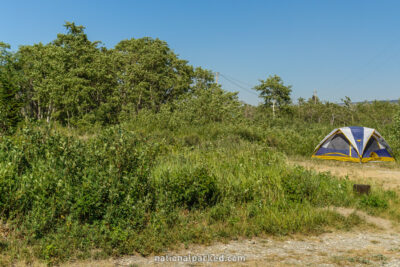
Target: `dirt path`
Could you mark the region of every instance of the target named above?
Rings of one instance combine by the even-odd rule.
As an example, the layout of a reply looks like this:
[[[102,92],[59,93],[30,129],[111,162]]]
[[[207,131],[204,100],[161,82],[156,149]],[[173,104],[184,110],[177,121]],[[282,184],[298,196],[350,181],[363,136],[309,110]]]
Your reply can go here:
[[[400,190],[400,169],[395,165],[389,165],[387,166],[381,163],[368,163],[364,164],[352,163],[347,163],[334,161],[312,160],[304,160],[290,159],[288,164],[294,165],[298,165],[321,172],[329,172],[334,175],[342,177],[347,176],[351,179],[356,181],[379,185],[386,189],[391,189]]]
[[[347,208],[332,208],[337,212],[345,216],[355,213],[368,223],[376,226],[376,228],[345,232],[334,232],[313,236],[298,235],[284,238],[258,238],[237,240],[226,243],[217,243],[210,246],[194,245],[179,251],[168,251],[156,258],[152,256],[147,257],[135,256],[129,256],[117,259],[111,259],[106,261],[70,263],[68,266],[143,266],[400,266],[400,231],[388,220],[371,216],[359,211]],[[197,258],[197,262],[156,262],[164,256],[165,260],[174,256],[188,259],[188,255],[197,257],[201,256],[208,257],[231,257],[234,262],[200,262]]]
[[[219,243],[208,247],[200,246],[194,246],[188,249],[177,252],[168,252],[164,254],[169,256],[178,255],[182,256],[193,255],[221,255],[234,257],[245,256],[245,262],[234,262],[194,263],[182,262],[156,263],[154,257],[146,257],[134,256],[118,259],[111,262],[100,264],[103,266],[225,266],[229,265],[242,266],[358,266],[364,266],[367,264],[371,266],[400,266],[400,234],[378,231],[360,232],[354,232],[328,233],[312,237],[298,237],[282,240],[257,238],[249,240],[244,240],[232,241],[226,244]],[[99,264],[93,262],[87,266],[99,266]],[[75,266],[85,266],[84,264],[79,264]]]
[[[398,232],[397,231],[394,227],[391,221],[383,218],[371,216],[364,212],[350,208],[338,207],[334,207],[329,209],[332,210],[346,217],[353,213],[360,217],[363,220],[367,223],[375,226],[380,229],[394,232]]]

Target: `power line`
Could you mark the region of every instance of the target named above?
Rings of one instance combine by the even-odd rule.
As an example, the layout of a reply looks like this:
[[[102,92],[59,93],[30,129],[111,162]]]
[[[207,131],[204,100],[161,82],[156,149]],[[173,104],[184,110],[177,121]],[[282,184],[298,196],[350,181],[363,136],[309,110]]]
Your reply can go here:
[[[251,90],[251,89],[246,88],[234,81],[221,74],[219,75],[229,82],[234,85],[254,95],[258,96],[258,94],[252,91]]]
[[[357,68],[357,70],[352,71],[343,78],[334,84],[332,87],[337,89],[341,89],[349,86],[347,82],[353,80],[352,86],[353,85],[366,78],[379,67],[388,62],[389,61],[385,58],[394,59],[393,54],[389,51],[396,45],[397,41],[398,40],[392,40],[382,49],[376,54],[363,64]],[[383,59],[387,62],[385,62],[381,64],[377,64],[378,66],[367,72],[365,71],[370,65],[375,63],[377,59]],[[395,53],[394,55],[398,55],[398,53]],[[386,53],[389,52],[389,54]],[[355,77],[356,79],[353,78]]]
[[[357,79],[353,80],[354,81],[346,86],[351,87],[366,79],[371,77],[372,74],[376,73],[376,71],[380,69],[387,64],[393,62],[398,55],[400,53],[396,53],[396,54],[386,57],[385,62],[375,66],[375,67],[371,69],[363,75],[359,75],[359,76]],[[344,87],[343,85],[342,88]]]
[[[245,82],[238,80],[238,79],[226,74],[225,75],[225,76],[232,80],[233,80],[246,86],[247,87],[253,88],[252,87],[254,86],[252,85],[251,85]]]
[[[220,73],[219,72],[220,77],[224,78],[226,80],[232,84],[254,95],[258,96],[258,94],[253,91],[250,90],[252,89],[249,89],[241,85],[237,82],[236,82],[233,80]]]

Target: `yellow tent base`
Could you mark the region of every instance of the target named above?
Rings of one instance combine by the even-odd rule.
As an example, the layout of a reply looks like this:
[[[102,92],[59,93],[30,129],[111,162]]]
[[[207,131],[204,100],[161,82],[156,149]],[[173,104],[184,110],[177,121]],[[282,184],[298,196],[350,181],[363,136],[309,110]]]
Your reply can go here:
[[[346,157],[334,156],[315,155],[312,155],[312,158],[317,158],[322,159],[333,160],[351,162],[355,162],[359,163],[360,161],[360,159],[347,156]],[[361,162],[366,163],[364,162],[377,161],[384,161],[386,162],[395,161],[394,158],[388,157],[373,157],[369,158],[365,158],[361,159]]]
[[[369,158],[364,158],[363,157],[362,162],[377,161],[380,161],[391,162],[395,161],[394,158],[388,157],[373,157]]]
[[[325,159],[330,160],[345,161],[350,162],[360,162],[359,158],[346,157],[336,156],[330,156],[316,155],[312,155],[312,159],[313,158]]]

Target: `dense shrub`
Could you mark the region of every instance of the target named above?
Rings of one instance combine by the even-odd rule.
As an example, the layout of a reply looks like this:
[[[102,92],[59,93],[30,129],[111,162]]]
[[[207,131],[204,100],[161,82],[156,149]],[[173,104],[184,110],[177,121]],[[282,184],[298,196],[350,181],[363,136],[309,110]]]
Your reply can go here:
[[[159,190],[159,205],[164,205],[165,203],[173,206],[177,206],[189,209],[198,208],[203,208],[212,206],[217,202],[219,194],[216,177],[209,173],[209,171],[204,167],[199,167],[192,170],[183,168],[176,172],[166,172],[161,183],[157,187]]]
[[[383,198],[380,197],[374,194],[375,195],[365,195],[361,198],[360,205],[362,206],[369,207],[382,208],[386,208],[388,207],[388,203],[387,199]]]
[[[359,202],[359,206],[372,212],[374,208],[379,210],[379,209],[383,210],[389,208],[391,200],[392,201],[397,201],[398,198],[396,193],[397,192],[388,190],[389,191],[382,191],[384,190],[377,188],[379,189],[372,190],[371,194],[366,195],[362,195]]]
[[[150,209],[152,204],[152,188],[148,178],[150,173],[152,163],[157,152],[157,147],[146,144],[144,140],[138,139],[134,133],[125,131],[118,127],[113,127],[103,132],[95,139],[84,141],[78,139],[57,134],[51,134],[49,130],[32,130],[24,127],[16,137],[3,137],[0,147],[0,208],[1,214],[10,220],[14,221],[29,232],[31,237],[40,238],[56,230],[57,226],[63,225],[67,222],[77,222],[81,224],[105,224],[111,227],[120,225],[137,229],[144,227],[145,221],[144,213]]]
[[[190,147],[195,146],[199,144],[200,144],[200,139],[199,135],[193,134],[189,135],[188,135],[184,137],[184,143],[185,145]]]
[[[342,205],[348,205],[351,197],[351,183],[347,180],[339,180],[333,177],[328,173],[317,173],[306,170],[301,167],[297,167],[288,173],[284,173],[282,179],[282,184],[286,199],[296,203],[302,203],[307,202],[314,205],[326,206],[333,205],[339,206]]]
[[[195,90],[193,93],[182,96],[181,98],[173,102],[171,106],[172,111],[170,121],[171,126],[182,125],[202,125],[213,122],[236,122],[240,121],[242,117],[241,108],[241,104],[238,99],[237,93],[226,92],[217,86],[212,86],[206,90],[202,89]]]
[[[158,112],[143,110],[123,124],[106,129],[99,125],[83,125],[81,129],[67,128],[54,123],[52,130],[45,125],[28,125],[11,136],[0,137],[0,213],[14,230],[16,241],[21,235],[26,245],[33,246],[32,250],[35,255],[51,263],[72,257],[89,257],[93,250],[108,256],[138,252],[144,254],[159,252],[175,243],[206,242],[216,238],[228,238],[241,235],[250,236],[264,233],[281,234],[322,231],[325,226],[348,227],[357,223],[353,218],[346,219],[322,208],[329,206],[347,206],[358,207],[372,213],[392,209],[394,216],[398,216],[392,204],[398,197],[375,189],[368,197],[353,194],[351,181],[344,179],[338,179],[328,173],[318,173],[299,167],[288,167],[286,155],[301,155],[309,157],[315,146],[332,128],[330,124],[312,122],[308,124],[282,116],[262,121],[255,110],[249,119],[234,120],[236,104],[227,110],[219,106],[223,118],[206,118],[211,107],[204,107],[207,112],[196,114],[190,105],[175,109],[170,105],[162,106]],[[387,125],[379,130],[396,150],[396,138],[393,125]],[[12,247],[7,241],[3,248],[7,250]],[[194,98],[189,101],[197,102],[205,101]]]
[[[236,129],[236,134],[242,138],[242,139],[253,142],[262,141],[263,139],[261,133],[249,128],[240,128]]]

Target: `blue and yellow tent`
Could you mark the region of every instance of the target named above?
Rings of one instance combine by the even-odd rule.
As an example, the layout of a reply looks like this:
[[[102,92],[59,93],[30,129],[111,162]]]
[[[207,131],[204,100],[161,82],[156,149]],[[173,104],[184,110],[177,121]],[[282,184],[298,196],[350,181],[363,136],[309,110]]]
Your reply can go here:
[[[391,153],[391,149],[382,136],[374,129],[363,127],[353,126],[351,127],[346,127],[335,129],[322,140],[315,149],[312,155],[313,158],[330,159],[344,161],[360,162],[379,161],[395,161]]]

